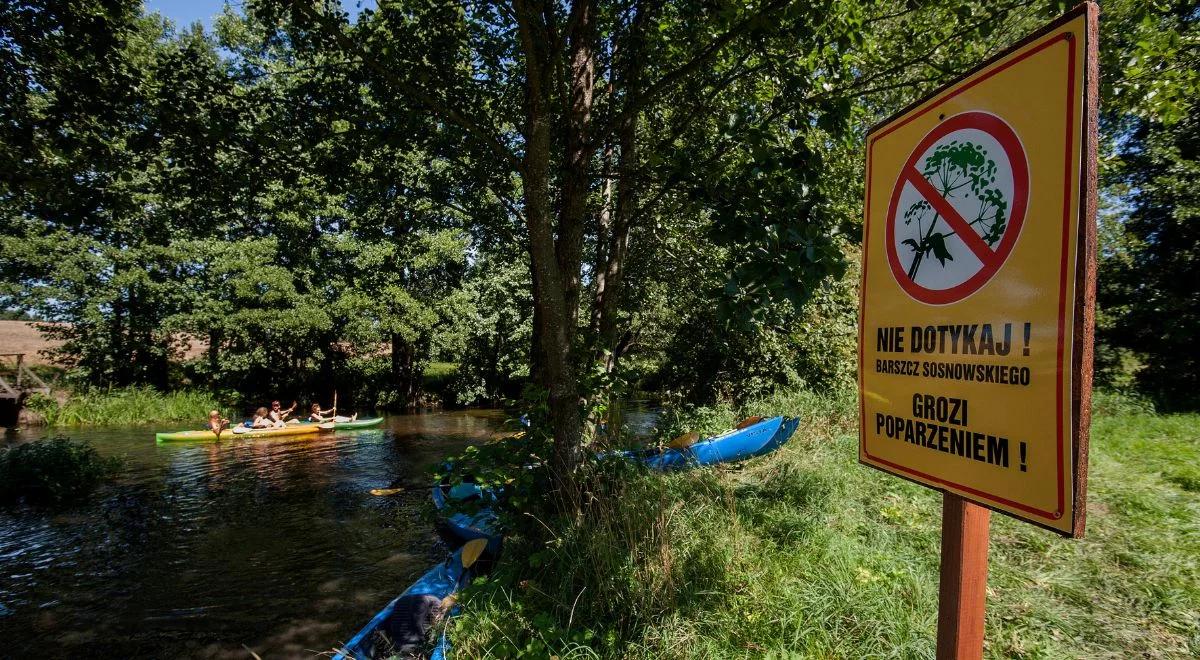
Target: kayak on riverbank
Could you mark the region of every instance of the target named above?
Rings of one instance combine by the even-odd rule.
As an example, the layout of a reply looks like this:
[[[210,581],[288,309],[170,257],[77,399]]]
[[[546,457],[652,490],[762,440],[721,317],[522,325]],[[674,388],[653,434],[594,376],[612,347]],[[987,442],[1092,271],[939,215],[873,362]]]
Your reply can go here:
[[[460,559],[469,546],[474,557],[484,555],[493,561],[498,557],[503,539],[496,528],[497,518],[491,508],[485,507],[473,515],[455,513],[438,523],[439,534],[453,547],[460,546],[446,561],[432,569],[382,610],[337,653],[334,660],[363,660],[394,655],[398,649],[386,648],[385,640],[392,640],[391,647],[399,639],[405,642],[402,653],[419,653],[423,648],[420,644],[433,622],[456,614],[456,609],[449,599],[481,569],[463,568]],[[757,418],[748,419],[729,432],[701,440],[696,436],[677,439],[667,447],[618,454],[642,462],[652,469],[663,471],[738,461],[772,452],[787,442],[798,428],[799,418],[777,416],[765,419]],[[432,486],[432,497],[436,508],[442,510],[453,500],[499,497],[503,495],[471,484],[453,484],[443,481]],[[443,660],[449,655],[450,645],[444,627],[428,657]],[[414,599],[422,594],[440,599],[441,605],[434,609],[432,599],[422,610]]]
[[[403,657],[417,657],[426,647],[429,630],[452,614],[456,608],[451,597],[462,587],[470,583],[481,567],[495,559],[487,553],[487,540],[480,539],[463,544],[443,562],[435,566],[386,606],[338,652],[334,660],[365,660],[370,658]],[[444,626],[437,644],[428,657],[432,660],[445,660],[449,649]]]

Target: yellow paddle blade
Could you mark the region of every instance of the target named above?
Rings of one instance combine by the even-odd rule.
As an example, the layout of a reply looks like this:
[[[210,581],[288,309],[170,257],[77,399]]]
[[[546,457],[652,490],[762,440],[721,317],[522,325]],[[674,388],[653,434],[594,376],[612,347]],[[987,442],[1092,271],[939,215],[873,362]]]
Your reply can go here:
[[[403,492],[404,488],[382,488],[384,489],[377,488],[369,491],[372,496],[388,496],[398,494]]]
[[[757,416],[753,416],[745,419],[738,423],[735,429],[740,430],[761,422],[765,418]]]
[[[480,538],[469,541],[463,546],[461,554],[461,561],[464,569],[472,566],[480,557],[486,548],[487,544],[487,539]]]
[[[699,440],[699,433],[694,431],[687,432],[673,439],[667,443],[667,447],[675,449],[682,449],[690,446]]]

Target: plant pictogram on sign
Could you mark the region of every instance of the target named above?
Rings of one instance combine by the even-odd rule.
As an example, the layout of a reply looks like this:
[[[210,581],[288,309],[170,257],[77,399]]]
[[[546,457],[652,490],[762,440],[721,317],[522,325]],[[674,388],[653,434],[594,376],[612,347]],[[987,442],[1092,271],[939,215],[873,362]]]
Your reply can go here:
[[[891,269],[901,287],[916,300],[932,304],[946,304],[963,299],[982,287],[1002,266],[1016,242],[1023,221],[1029,192],[1028,167],[1024,150],[1012,129],[1000,117],[979,111],[959,114],[940,123],[921,140],[899,172],[889,208],[887,250]]]
[[[977,208],[973,218],[967,222],[968,226],[982,228],[982,240],[992,248],[1004,234],[1007,218],[1008,201],[1003,191],[995,186],[997,165],[984,147],[969,141],[952,140],[936,147],[932,155],[926,158],[922,174],[934,187],[943,199],[977,200]],[[936,259],[944,267],[946,261],[954,259],[946,244],[946,239],[957,234],[957,230],[947,225],[929,201],[921,199],[910,205],[904,213],[904,225],[911,227],[915,224],[917,238],[907,238],[901,243],[911,248],[913,254],[907,273],[909,278],[915,281],[920,267],[925,259]]]

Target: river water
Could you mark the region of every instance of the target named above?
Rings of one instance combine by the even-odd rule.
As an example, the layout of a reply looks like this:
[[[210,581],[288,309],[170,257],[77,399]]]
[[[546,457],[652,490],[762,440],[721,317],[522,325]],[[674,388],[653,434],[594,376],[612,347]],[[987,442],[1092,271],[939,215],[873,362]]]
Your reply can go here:
[[[390,416],[381,428],[325,434],[315,439],[236,439],[220,443],[155,443],[152,429],[74,429],[69,436],[92,442],[102,453],[123,458],[121,477],[86,503],[61,511],[28,508],[0,511],[0,657],[46,657],[249,658],[249,649],[264,658],[312,657],[351,637],[375,612],[447,552],[433,533],[433,510],[428,498],[431,469],[440,459],[491,436],[506,417],[498,410]],[[368,489],[407,484],[411,491],[395,497],[372,497]]]

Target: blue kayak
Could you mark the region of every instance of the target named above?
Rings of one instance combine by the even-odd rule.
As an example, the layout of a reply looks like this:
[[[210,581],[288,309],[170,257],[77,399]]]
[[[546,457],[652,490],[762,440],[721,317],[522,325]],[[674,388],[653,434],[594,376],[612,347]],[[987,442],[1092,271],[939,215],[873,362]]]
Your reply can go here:
[[[770,453],[788,441],[797,429],[800,419],[777,416],[761,420],[748,426],[698,441],[686,447],[655,450],[625,452],[624,455],[641,461],[651,468],[661,470],[675,470],[738,461]]]
[[[498,555],[501,549],[502,537],[495,533],[498,518],[491,508],[483,508],[475,514],[471,514],[460,512],[452,514],[438,521],[437,531],[450,547],[456,547],[471,540],[480,538],[488,540],[488,552],[493,555]],[[432,497],[435,507],[439,510],[446,508],[451,500],[458,501],[466,501],[488,497],[494,499],[494,495],[474,484],[463,483],[451,486],[447,481],[432,487]]]
[[[798,428],[799,418],[777,416],[760,420],[741,428],[698,441],[686,447],[653,449],[621,452],[617,455],[640,461],[652,469],[667,471],[739,461],[773,452],[788,441]],[[496,521],[495,513],[486,508],[475,514],[455,513],[440,521],[439,531],[452,548],[473,538],[493,538]],[[472,483],[451,484],[445,481],[432,488],[432,497],[435,507],[442,511],[451,500],[462,501],[485,498],[495,499],[499,494]]]
[[[423,649],[428,628],[413,619],[428,618],[427,608],[450,596],[469,583],[479,565],[477,561],[483,551],[480,547],[467,544],[457,550],[443,562],[429,570],[416,582],[386,606],[337,653],[334,660],[351,660],[390,656],[397,653],[397,646],[406,642]],[[444,660],[449,649],[444,623],[437,643],[430,656],[431,660]],[[439,625],[435,620],[425,622],[431,625]],[[447,615],[453,614],[457,608],[453,606]],[[399,649],[401,653],[406,653],[406,649]]]

